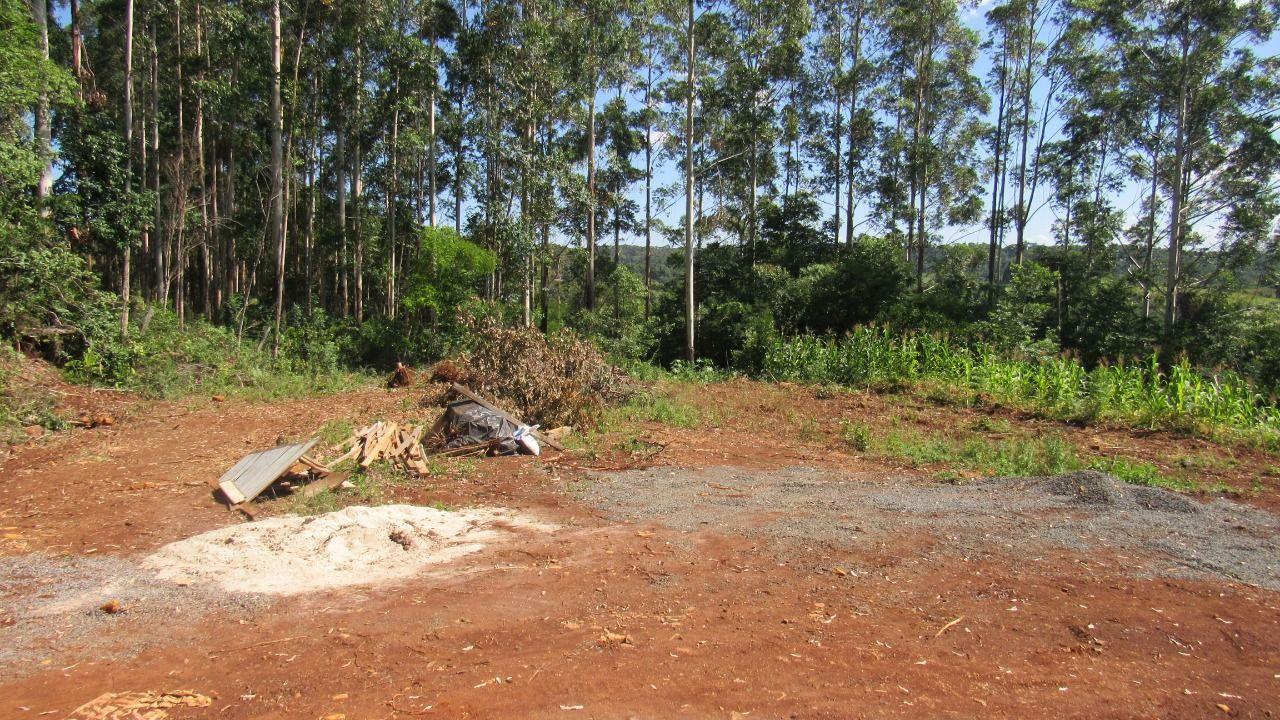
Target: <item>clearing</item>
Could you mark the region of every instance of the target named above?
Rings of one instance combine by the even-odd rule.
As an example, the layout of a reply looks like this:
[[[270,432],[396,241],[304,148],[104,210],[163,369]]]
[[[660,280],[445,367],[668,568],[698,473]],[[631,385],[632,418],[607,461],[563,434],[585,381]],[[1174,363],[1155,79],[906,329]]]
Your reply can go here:
[[[66,717],[104,693],[130,693],[172,718],[220,718],[1033,717],[1274,717],[1280,694],[1280,461],[1264,452],[1169,434],[1048,422],[1000,407],[964,407],[903,395],[847,392],[735,380],[708,384],[670,383],[610,414],[608,429],[565,454],[443,461],[424,482],[378,472],[321,502],[259,498],[264,518],[250,524],[218,502],[208,484],[246,452],[319,433],[329,441],[373,420],[428,422],[439,410],[420,407],[420,389],[368,389],[302,400],[144,403],[110,395],[114,425],[59,433],[11,450],[0,471],[0,718]],[[1103,463],[1148,483],[1128,486],[1085,469]],[[1030,477],[1034,468],[1075,471],[1069,475]]]

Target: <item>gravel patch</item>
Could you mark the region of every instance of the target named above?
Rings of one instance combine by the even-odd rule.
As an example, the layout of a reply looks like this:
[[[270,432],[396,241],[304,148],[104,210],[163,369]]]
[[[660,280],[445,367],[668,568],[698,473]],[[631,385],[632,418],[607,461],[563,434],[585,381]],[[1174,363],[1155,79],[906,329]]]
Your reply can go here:
[[[152,572],[140,569],[136,560],[112,556],[33,554],[0,557],[0,672],[8,676],[22,676],[46,669],[48,664],[71,665],[86,659],[118,659],[131,657],[152,645],[169,643],[208,616],[251,616],[267,608],[272,600],[260,594],[230,593],[208,585],[186,585],[158,580]]]
[[[946,541],[935,551],[974,555],[998,552],[1026,558],[1055,547],[1087,554],[1102,551],[1139,559],[1132,562],[1134,574],[1229,579],[1280,591],[1280,516],[1224,499],[1203,503],[1165,489],[1128,485],[1108,475],[1090,471],[1048,477],[994,478],[956,485],[942,484],[911,476],[888,477],[799,467],[762,471],[717,467],[698,469],[658,468],[599,474],[579,494],[614,518],[661,523],[683,530],[709,529],[775,539],[782,553],[818,546],[852,549],[893,541],[888,536],[906,529],[928,532]]]

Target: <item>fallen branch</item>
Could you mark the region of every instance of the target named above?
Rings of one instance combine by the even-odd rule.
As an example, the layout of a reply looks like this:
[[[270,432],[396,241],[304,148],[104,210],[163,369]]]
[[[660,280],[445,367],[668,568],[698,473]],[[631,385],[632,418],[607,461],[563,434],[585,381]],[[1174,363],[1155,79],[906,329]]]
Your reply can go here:
[[[962,615],[947,623],[935,634],[935,638],[939,637],[949,629],[957,624],[963,620],[965,616]]]

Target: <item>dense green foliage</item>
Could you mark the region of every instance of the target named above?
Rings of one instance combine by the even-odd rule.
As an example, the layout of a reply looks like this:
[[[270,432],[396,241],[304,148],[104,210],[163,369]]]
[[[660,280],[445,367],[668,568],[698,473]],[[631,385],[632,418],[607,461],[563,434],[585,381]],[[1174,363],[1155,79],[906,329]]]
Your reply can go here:
[[[967,344],[946,336],[920,333],[902,334],[871,326],[860,328],[835,342],[809,337],[798,338],[772,347],[764,358],[764,371],[769,377],[818,383],[826,382],[862,386],[888,386],[936,380],[948,387],[979,393],[992,401],[1032,408],[1058,418],[1117,420],[1149,427],[1220,428],[1254,431],[1273,444],[1280,440],[1280,410],[1233,373],[1225,372],[1208,376],[1193,369],[1184,359],[1165,372],[1154,355],[1144,364],[1101,365],[1090,370],[1072,357],[1007,357],[984,343]]]
[[[1279,273],[1280,63],[1275,54],[1278,0],[1193,0],[1148,4],[1102,0],[1001,0],[976,13],[954,0],[738,0],[687,4],[655,0],[249,3],[184,0],[87,0],[61,16],[42,1],[0,0],[0,334],[10,345],[55,361],[77,380],[170,393],[208,387],[265,387],[267,373],[331,386],[345,369],[425,362],[465,349],[477,317],[588,336],[620,362],[698,361],[745,372],[859,384],[940,379],[977,392],[1005,391],[1052,413],[1255,427],[1275,422],[1262,398],[1280,385]]]

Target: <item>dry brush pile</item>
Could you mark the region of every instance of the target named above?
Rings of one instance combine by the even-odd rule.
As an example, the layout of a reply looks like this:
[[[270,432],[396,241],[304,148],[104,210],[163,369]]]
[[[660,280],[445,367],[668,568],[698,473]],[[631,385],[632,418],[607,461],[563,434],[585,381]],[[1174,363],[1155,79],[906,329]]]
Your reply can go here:
[[[445,382],[459,382],[517,414],[528,423],[551,427],[567,425],[583,428],[597,424],[607,403],[620,399],[626,394],[623,375],[608,363],[595,345],[567,329],[546,335],[531,327],[509,327],[492,320],[482,320],[469,330],[475,340],[471,349],[452,361],[441,362],[432,369],[432,379]]]

